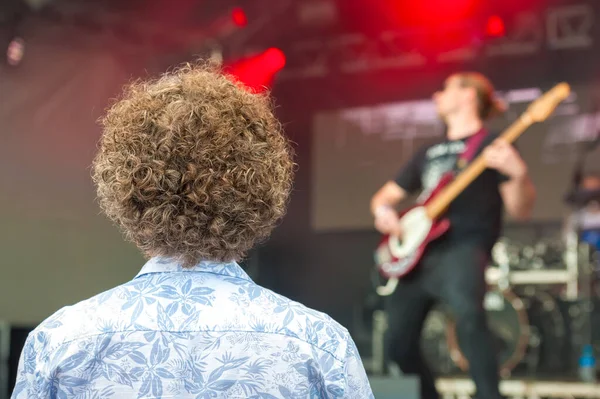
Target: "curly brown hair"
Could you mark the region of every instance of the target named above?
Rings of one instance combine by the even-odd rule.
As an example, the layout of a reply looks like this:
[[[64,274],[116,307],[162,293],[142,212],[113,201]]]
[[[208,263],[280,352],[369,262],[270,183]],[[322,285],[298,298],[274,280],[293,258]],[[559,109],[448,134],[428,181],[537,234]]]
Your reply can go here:
[[[102,210],[122,229],[127,239],[135,243],[147,257],[160,256],[175,258],[186,268],[202,260],[223,261],[240,260],[257,242],[267,238],[277,222],[284,214],[292,184],[293,172],[292,149],[283,134],[281,125],[273,114],[272,104],[267,94],[254,94],[210,64],[187,64],[155,79],[130,83],[101,120],[103,130],[98,153],[93,162],[93,178]]]

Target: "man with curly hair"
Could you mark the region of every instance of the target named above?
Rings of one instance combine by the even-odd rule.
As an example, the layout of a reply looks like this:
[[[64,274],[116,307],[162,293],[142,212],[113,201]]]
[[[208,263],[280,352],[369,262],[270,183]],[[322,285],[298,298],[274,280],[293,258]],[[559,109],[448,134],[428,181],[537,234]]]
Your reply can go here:
[[[101,207],[149,260],[133,280],[54,314],[29,335],[22,354],[18,379],[12,398],[315,398],[373,398],[356,346],[346,330],[327,316],[256,285],[236,262],[258,241],[266,239],[279,219],[283,216],[292,184],[293,164],[289,147],[266,95],[253,94],[212,67],[186,66],[153,80],[131,84],[101,120],[104,130],[92,171]]]

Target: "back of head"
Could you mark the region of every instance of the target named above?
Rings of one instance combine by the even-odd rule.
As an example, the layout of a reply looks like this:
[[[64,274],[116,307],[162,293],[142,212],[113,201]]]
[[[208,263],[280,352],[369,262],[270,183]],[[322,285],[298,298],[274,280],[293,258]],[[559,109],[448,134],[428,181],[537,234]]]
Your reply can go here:
[[[102,119],[103,132],[98,153],[93,163],[93,175],[101,208],[123,231],[127,239],[135,243],[147,257],[162,256],[176,258],[185,266],[191,266],[201,260],[225,261],[238,260],[258,241],[265,239],[284,213],[291,187],[293,166],[291,150],[273,113],[268,96],[250,92],[212,67],[187,65],[155,79],[130,84]]]
[[[506,109],[506,105],[494,95],[494,87],[488,78],[481,74],[476,72],[462,72],[457,74],[456,74],[464,87],[471,87],[475,89],[478,105],[478,115],[483,120],[489,119],[504,113]]]

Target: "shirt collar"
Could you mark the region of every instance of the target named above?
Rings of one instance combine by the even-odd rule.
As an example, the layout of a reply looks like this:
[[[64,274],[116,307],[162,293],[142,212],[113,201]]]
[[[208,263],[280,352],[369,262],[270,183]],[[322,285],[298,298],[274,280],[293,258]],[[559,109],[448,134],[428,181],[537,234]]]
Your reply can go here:
[[[185,272],[195,272],[210,273],[229,277],[233,277],[247,280],[251,280],[245,271],[235,262],[220,263],[220,262],[202,261],[190,268],[183,268],[180,263],[173,259],[161,257],[153,257],[147,262],[136,276],[137,278],[143,275],[154,273]]]

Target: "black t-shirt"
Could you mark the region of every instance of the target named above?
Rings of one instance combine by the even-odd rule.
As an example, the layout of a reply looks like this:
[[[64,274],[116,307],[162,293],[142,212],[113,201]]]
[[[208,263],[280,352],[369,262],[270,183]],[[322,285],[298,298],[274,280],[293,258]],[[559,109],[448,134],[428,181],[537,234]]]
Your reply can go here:
[[[489,252],[501,233],[503,210],[503,203],[499,190],[500,183],[507,181],[507,177],[492,169],[487,169],[476,178],[450,205],[445,216],[449,217],[451,224],[450,231],[441,239],[445,241],[450,240],[470,241],[482,246]],[[437,185],[441,177],[446,173],[453,170],[457,171],[457,161],[464,150],[469,137],[458,140],[445,140],[420,148],[410,161],[406,164],[395,179],[396,183],[406,191],[412,194],[421,191],[422,196],[428,195]],[[485,147],[499,136],[488,132],[472,159],[479,155]]]

